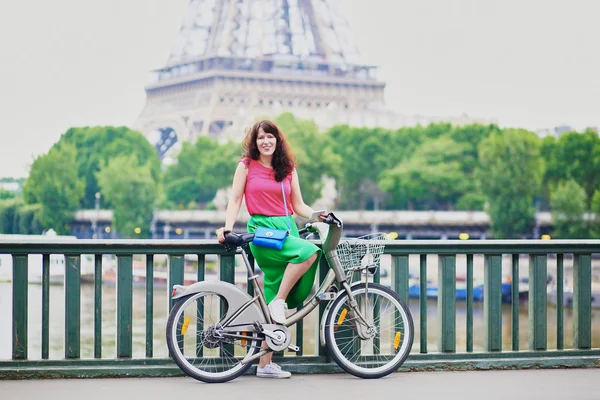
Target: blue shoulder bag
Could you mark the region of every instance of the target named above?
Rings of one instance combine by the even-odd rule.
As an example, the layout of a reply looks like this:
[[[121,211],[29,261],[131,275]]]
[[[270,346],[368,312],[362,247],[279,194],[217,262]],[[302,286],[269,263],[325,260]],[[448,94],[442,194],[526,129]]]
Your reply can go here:
[[[285,240],[289,234],[290,230],[287,205],[286,199],[284,191],[283,181],[281,181],[281,185],[282,193],[286,215],[286,221],[288,225],[288,230],[283,230],[258,226],[256,226],[255,236],[252,243],[257,246],[281,250],[283,247]]]

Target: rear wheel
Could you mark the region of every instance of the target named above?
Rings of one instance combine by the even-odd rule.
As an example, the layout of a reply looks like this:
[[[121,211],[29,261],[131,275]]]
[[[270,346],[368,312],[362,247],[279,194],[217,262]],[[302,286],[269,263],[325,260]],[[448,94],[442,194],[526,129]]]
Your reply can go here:
[[[414,338],[414,329],[412,317],[409,310],[397,293],[379,284],[371,283],[367,286],[363,283],[353,287],[352,292],[361,314],[367,321],[367,325],[361,324],[349,304],[350,300],[348,295],[344,293],[333,302],[326,319],[325,332],[326,343],[333,358],[343,370],[361,378],[377,378],[385,376],[399,368],[404,362],[410,353]]]
[[[251,363],[243,365],[240,361],[248,355],[256,354],[260,349],[261,344],[255,332],[235,332],[236,338],[224,334],[218,323],[228,306],[227,301],[224,297],[214,293],[202,292],[180,299],[174,306],[169,315],[166,334],[169,353],[177,365],[190,377],[209,383],[219,383],[231,380],[241,375],[250,367]]]

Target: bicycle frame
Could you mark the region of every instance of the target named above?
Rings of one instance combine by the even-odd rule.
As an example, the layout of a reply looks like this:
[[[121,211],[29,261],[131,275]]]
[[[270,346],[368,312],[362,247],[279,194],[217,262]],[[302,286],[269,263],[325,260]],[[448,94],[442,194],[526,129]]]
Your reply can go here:
[[[192,294],[204,291],[223,294],[228,293],[226,297],[235,304],[217,324],[222,329],[221,333],[231,338],[246,339],[246,336],[240,336],[240,330],[247,332],[256,332],[254,322],[273,324],[267,305],[264,292],[257,282],[258,275],[254,274],[247,254],[243,245],[236,248],[236,254],[240,254],[247,269],[248,279],[254,287],[255,296],[251,297],[234,286],[223,282],[199,282],[187,287],[175,285],[172,297],[174,299],[185,297]],[[341,238],[343,223],[330,212],[332,222],[329,226],[326,238],[323,242],[322,250],[330,268],[326,276],[315,294],[305,303],[304,307],[296,311],[288,317],[283,325],[288,328],[304,318],[311,312],[323,301],[330,301],[345,292],[349,297],[351,306],[357,318],[356,322],[368,326],[368,323],[358,308],[345,272],[336,250]],[[252,361],[272,351],[271,349],[262,349],[261,351],[243,360],[244,364]],[[337,282],[343,289],[329,296],[322,296]],[[236,324],[236,319],[243,315],[244,320]],[[321,322],[321,335],[323,330],[323,322]],[[317,228],[321,234],[321,229]]]
[[[344,290],[350,297],[352,302],[355,302],[351,291],[351,287],[348,283],[346,274],[337,254],[336,249],[341,237],[343,229],[343,223],[334,216],[333,217],[337,223],[330,224],[326,239],[323,243],[323,252],[328,264],[330,268],[322,283],[316,292],[305,304],[302,308],[296,311],[288,317],[283,325],[287,327],[292,326],[312,312],[323,300],[320,296],[325,293],[336,282],[341,285]],[[263,290],[257,283],[257,276],[252,269],[246,252],[242,246],[235,252],[241,254],[248,273],[248,280],[252,282],[256,296],[225,321],[222,324],[225,328],[229,322],[234,320],[236,316],[253,303],[257,301],[266,321],[272,323]],[[359,320],[363,323],[368,323],[357,308],[355,311]],[[331,298],[327,300],[332,300],[335,298]]]

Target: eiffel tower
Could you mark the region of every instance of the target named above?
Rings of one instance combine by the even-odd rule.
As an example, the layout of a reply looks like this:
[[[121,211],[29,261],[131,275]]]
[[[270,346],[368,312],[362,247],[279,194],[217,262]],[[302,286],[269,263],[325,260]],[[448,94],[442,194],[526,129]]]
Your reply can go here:
[[[362,63],[347,23],[333,0],[191,0],[166,66],[154,71],[152,82],[146,86],[146,104],[134,128],[143,132],[156,147],[161,157],[176,143],[182,141],[193,141],[200,135],[219,137],[241,137],[255,120],[262,117],[272,118],[284,112],[291,112],[300,118],[313,119],[322,129],[338,123],[356,126],[389,126],[395,116],[387,108],[384,101],[384,83],[376,78],[376,67]]]

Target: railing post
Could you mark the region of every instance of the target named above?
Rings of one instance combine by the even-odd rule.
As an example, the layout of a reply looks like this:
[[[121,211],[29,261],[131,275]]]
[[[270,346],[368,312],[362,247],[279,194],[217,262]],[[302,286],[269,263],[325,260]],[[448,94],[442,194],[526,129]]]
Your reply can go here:
[[[326,358],[326,362],[331,362],[329,353],[324,345],[321,341],[320,330],[319,332],[320,326],[319,326],[315,333],[317,337],[318,349],[318,355]],[[319,285],[321,284],[327,275],[329,268],[326,257],[322,257],[318,268],[319,278]],[[321,321],[326,308],[327,308],[327,302],[321,302],[318,307],[318,318],[317,322],[319,325]]]
[[[203,306],[204,304],[203,300],[198,301],[197,310],[196,338],[196,357],[203,357],[203,347],[202,342],[204,329],[204,310]],[[205,254],[197,254],[198,260],[197,281],[201,282],[205,280]]]
[[[547,350],[547,298],[547,260],[546,255],[530,255],[529,272],[529,326],[530,330],[529,341],[529,346],[530,350]]]
[[[102,284],[103,280],[102,267],[102,254],[95,254],[94,257],[94,358],[102,358]]]
[[[80,256],[65,256],[65,284],[64,288],[65,292],[65,358],[80,358],[80,323],[81,301],[80,266]]]
[[[170,295],[174,285],[183,285],[185,272],[184,271],[184,255],[169,255],[169,281],[168,285],[169,299],[169,310],[171,310],[177,301],[172,299]],[[183,341],[184,339],[182,334],[178,334],[177,339],[181,351],[183,351],[184,345]],[[182,314],[180,321],[182,324],[183,320],[183,316]]]
[[[12,292],[13,300],[12,323],[13,332],[12,339],[12,360],[25,360],[28,356],[28,344],[27,340],[28,336],[28,327],[27,323],[28,319],[28,255],[15,255],[13,258],[13,273]]]
[[[473,262],[473,254],[467,254],[466,267],[467,290],[466,309],[466,352],[473,352]]]
[[[511,314],[512,336],[512,351],[518,351],[520,346],[519,343],[519,273],[519,254],[512,254],[512,263],[511,286]]]
[[[574,300],[573,298],[574,347],[578,349],[591,349],[591,255],[587,254],[579,254],[574,256],[574,264],[573,275],[574,281],[573,290]]]
[[[41,355],[42,359],[49,359],[49,316],[50,304],[49,297],[50,289],[49,291],[50,275],[50,254],[43,254],[42,257],[42,332]]]
[[[153,358],[153,336],[154,332],[153,328],[154,316],[154,309],[153,305],[154,299],[154,258],[153,254],[146,254],[146,285],[145,289],[146,295],[146,342],[145,349],[147,358]]]
[[[400,256],[393,256],[393,267],[391,272],[392,276],[391,276],[393,284],[393,289],[404,301],[408,305],[409,298],[408,291],[409,259],[408,255],[404,255]]]
[[[502,292],[501,288],[502,266],[502,255],[485,255],[484,260],[484,321],[485,327],[484,346],[485,350],[490,352],[502,350]]]
[[[556,296],[557,318],[557,350],[564,350],[564,254],[557,254],[556,288]]]
[[[171,299],[170,294],[175,284],[182,285],[184,284],[184,259],[183,255],[170,255],[169,260],[169,284],[168,288],[169,296],[169,303],[170,305],[169,310],[172,308],[176,301]]]
[[[456,350],[456,256],[452,255],[439,256],[440,259],[438,269],[438,307],[439,335],[438,348],[440,352],[449,353],[454,353]]]
[[[420,322],[419,321],[420,328],[420,353],[427,354],[427,254],[419,254],[420,262],[420,271],[419,275],[420,279],[419,291],[420,295],[419,294]]]
[[[233,255],[220,255],[220,280],[223,282],[227,282],[233,284],[235,283],[235,259]],[[225,354],[234,354],[234,344],[224,344],[219,352],[222,357]],[[225,302],[221,299],[220,306],[220,312],[221,318],[225,313]]]
[[[117,358],[132,358],[132,284],[133,280],[132,261],[132,255],[118,255],[117,285]]]

